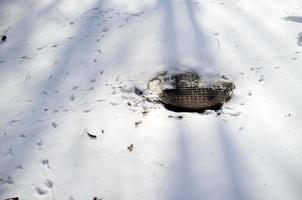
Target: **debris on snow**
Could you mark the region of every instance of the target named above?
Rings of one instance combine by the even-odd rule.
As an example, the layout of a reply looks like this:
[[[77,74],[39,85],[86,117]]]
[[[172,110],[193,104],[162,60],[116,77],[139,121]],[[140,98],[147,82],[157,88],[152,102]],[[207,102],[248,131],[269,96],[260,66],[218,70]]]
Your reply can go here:
[[[131,145],[126,148],[131,152],[133,151],[134,145],[132,143]]]

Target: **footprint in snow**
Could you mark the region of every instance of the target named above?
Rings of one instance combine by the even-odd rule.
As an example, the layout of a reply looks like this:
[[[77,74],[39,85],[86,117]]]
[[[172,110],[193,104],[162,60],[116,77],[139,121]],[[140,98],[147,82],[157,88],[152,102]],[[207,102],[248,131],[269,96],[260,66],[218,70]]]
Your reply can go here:
[[[23,120],[16,119],[14,120],[12,120],[8,123],[11,125],[15,124],[16,123],[21,122]]]
[[[53,128],[57,128],[58,124],[54,122],[51,123],[51,124]]]
[[[259,79],[259,82],[262,82],[264,79],[264,75],[261,75]]]
[[[73,101],[77,98],[73,95],[70,96],[70,101]]]
[[[92,111],[94,109],[88,109],[83,111],[84,113],[88,113]]]
[[[45,159],[41,161],[43,165],[44,165],[48,168],[50,169],[49,162],[49,160],[47,159]]]
[[[36,192],[40,195],[43,195],[47,193],[48,193],[48,191],[43,189],[39,187],[37,187],[35,188]]]
[[[9,185],[14,184],[14,182],[11,176],[9,176],[5,179],[1,179],[0,177],[0,182],[2,182],[4,184],[11,184]]]
[[[102,31],[104,32],[106,32],[110,29],[107,28],[103,28]]]
[[[23,170],[24,169],[22,165],[20,164],[16,166],[16,170],[17,169]]]
[[[123,28],[121,27],[125,26],[125,24],[123,24],[116,26],[119,28]]]
[[[2,155],[7,156],[13,156],[14,154],[13,149],[11,148],[9,148],[7,152]]]
[[[44,183],[47,188],[51,189],[53,186],[53,182],[51,180],[47,179]]]
[[[121,92],[126,93],[130,93],[134,92],[134,87],[130,86],[126,86],[126,85],[120,88],[120,90]]]
[[[98,99],[97,101],[96,99],[96,103],[107,101],[104,99]]]
[[[110,105],[115,106],[121,105],[119,104],[121,103],[114,102],[110,102]]]
[[[73,86],[72,90],[75,90],[79,88],[81,86],[77,85],[75,86]]]
[[[39,150],[43,149],[42,148],[42,144],[43,146],[42,141],[40,141],[37,143],[36,144]]]
[[[230,112],[226,114],[229,114],[230,116],[237,117],[241,115],[241,112]]]

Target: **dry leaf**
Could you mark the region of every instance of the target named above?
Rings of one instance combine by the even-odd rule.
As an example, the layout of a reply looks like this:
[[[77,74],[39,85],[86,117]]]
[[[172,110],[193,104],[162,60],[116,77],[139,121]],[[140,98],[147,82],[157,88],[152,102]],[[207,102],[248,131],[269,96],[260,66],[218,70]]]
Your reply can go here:
[[[131,145],[126,148],[131,152],[133,151],[134,145],[132,143]]]

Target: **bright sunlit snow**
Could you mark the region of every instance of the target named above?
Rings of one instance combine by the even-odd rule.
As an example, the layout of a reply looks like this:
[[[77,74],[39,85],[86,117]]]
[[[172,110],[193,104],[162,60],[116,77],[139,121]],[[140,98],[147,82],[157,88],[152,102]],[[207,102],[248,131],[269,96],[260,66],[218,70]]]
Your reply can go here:
[[[1,0],[0,8],[0,199],[41,200],[212,200],[300,200],[302,196],[302,94],[301,90],[302,82],[302,0],[109,0],[40,0]],[[203,74],[214,73],[225,75],[233,81],[236,86],[233,96],[219,112],[207,111],[203,114],[186,112],[176,113],[165,109],[163,105],[148,98],[148,83],[157,73],[184,67],[190,68]]]

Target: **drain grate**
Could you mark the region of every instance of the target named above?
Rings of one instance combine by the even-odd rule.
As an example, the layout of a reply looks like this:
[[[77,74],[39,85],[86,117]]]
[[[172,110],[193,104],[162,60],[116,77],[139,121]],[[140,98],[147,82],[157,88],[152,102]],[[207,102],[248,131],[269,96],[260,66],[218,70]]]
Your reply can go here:
[[[159,100],[169,109],[175,111],[200,111],[208,109],[212,109],[216,110],[220,108],[224,102],[230,99],[234,88],[234,83],[224,76],[216,76],[209,79],[203,78],[195,72],[185,72],[172,75],[166,75],[168,74],[161,75],[153,79],[149,84],[153,86],[153,90],[156,90],[158,95]],[[156,84],[153,82],[156,81]]]

